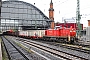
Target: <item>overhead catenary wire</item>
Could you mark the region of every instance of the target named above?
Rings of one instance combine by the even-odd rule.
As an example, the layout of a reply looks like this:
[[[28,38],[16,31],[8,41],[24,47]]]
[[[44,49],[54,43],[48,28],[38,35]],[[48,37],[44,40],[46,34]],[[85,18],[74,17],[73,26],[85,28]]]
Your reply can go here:
[[[55,8],[59,6],[60,5],[64,4],[69,1],[71,0],[66,0],[62,2],[55,6],[54,5]],[[71,13],[71,11],[62,15],[66,16],[68,14],[73,14],[73,12],[76,13],[76,11],[72,11]],[[82,11],[88,9],[90,9],[90,7],[87,7],[80,9]],[[59,15],[61,11],[59,9]],[[59,0],[59,2],[60,2],[60,1]],[[82,12],[82,14],[83,14],[83,13]]]
[[[55,6],[55,8],[60,5],[67,2],[69,0],[66,0],[62,2]],[[59,0],[59,2],[60,2],[60,1]]]

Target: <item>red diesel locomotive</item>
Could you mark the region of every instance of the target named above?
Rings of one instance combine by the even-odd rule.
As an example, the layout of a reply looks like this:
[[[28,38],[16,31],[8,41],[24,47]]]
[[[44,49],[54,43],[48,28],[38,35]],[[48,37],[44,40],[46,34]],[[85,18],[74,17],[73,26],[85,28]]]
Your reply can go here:
[[[52,29],[45,30],[45,34],[44,39],[50,39],[48,40],[52,39],[59,40],[57,41],[62,40],[68,42],[74,42],[75,41],[76,31],[75,29],[71,27],[70,28],[60,27],[62,28]]]

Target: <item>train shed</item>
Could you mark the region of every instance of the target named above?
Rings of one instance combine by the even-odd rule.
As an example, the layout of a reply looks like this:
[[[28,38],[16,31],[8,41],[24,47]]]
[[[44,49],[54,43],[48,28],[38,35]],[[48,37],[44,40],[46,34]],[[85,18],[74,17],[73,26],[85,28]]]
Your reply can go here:
[[[38,8],[34,5],[26,2],[15,0],[10,0],[6,1],[2,1],[1,14],[1,27],[0,25],[1,31],[5,31],[6,29],[6,31],[11,29],[14,30],[22,30],[37,29],[45,29],[50,28],[51,20],[52,19],[50,19]]]

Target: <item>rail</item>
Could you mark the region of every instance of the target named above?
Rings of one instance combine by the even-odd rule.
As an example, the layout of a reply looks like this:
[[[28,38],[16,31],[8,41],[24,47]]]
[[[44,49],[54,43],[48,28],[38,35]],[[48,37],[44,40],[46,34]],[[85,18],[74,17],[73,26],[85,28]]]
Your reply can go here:
[[[69,54],[69,53],[58,50],[54,49],[50,47],[49,47],[39,44],[25,40],[21,39],[18,39],[18,40],[23,42],[27,44],[40,49],[52,54],[56,56],[61,57],[68,60],[78,60],[76,59],[81,60],[88,60],[88,59],[78,56],[71,54]]]

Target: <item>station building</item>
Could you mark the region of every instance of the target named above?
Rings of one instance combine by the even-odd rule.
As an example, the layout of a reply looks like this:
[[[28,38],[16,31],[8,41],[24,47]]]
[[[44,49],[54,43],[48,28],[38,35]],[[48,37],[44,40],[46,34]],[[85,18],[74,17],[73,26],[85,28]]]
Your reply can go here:
[[[77,24],[75,23],[57,23],[54,25],[59,26],[69,28],[72,26],[72,28],[76,28],[74,29],[78,30]],[[80,30],[83,30],[83,24],[80,24]]]
[[[1,22],[0,29],[1,31],[10,30],[10,29],[15,30],[22,30],[37,29],[45,29],[50,28],[50,23],[51,25],[52,20],[47,17],[40,9],[33,5],[29,3],[21,1],[15,0],[10,0],[6,1],[2,1],[1,12],[1,19],[0,24]]]

